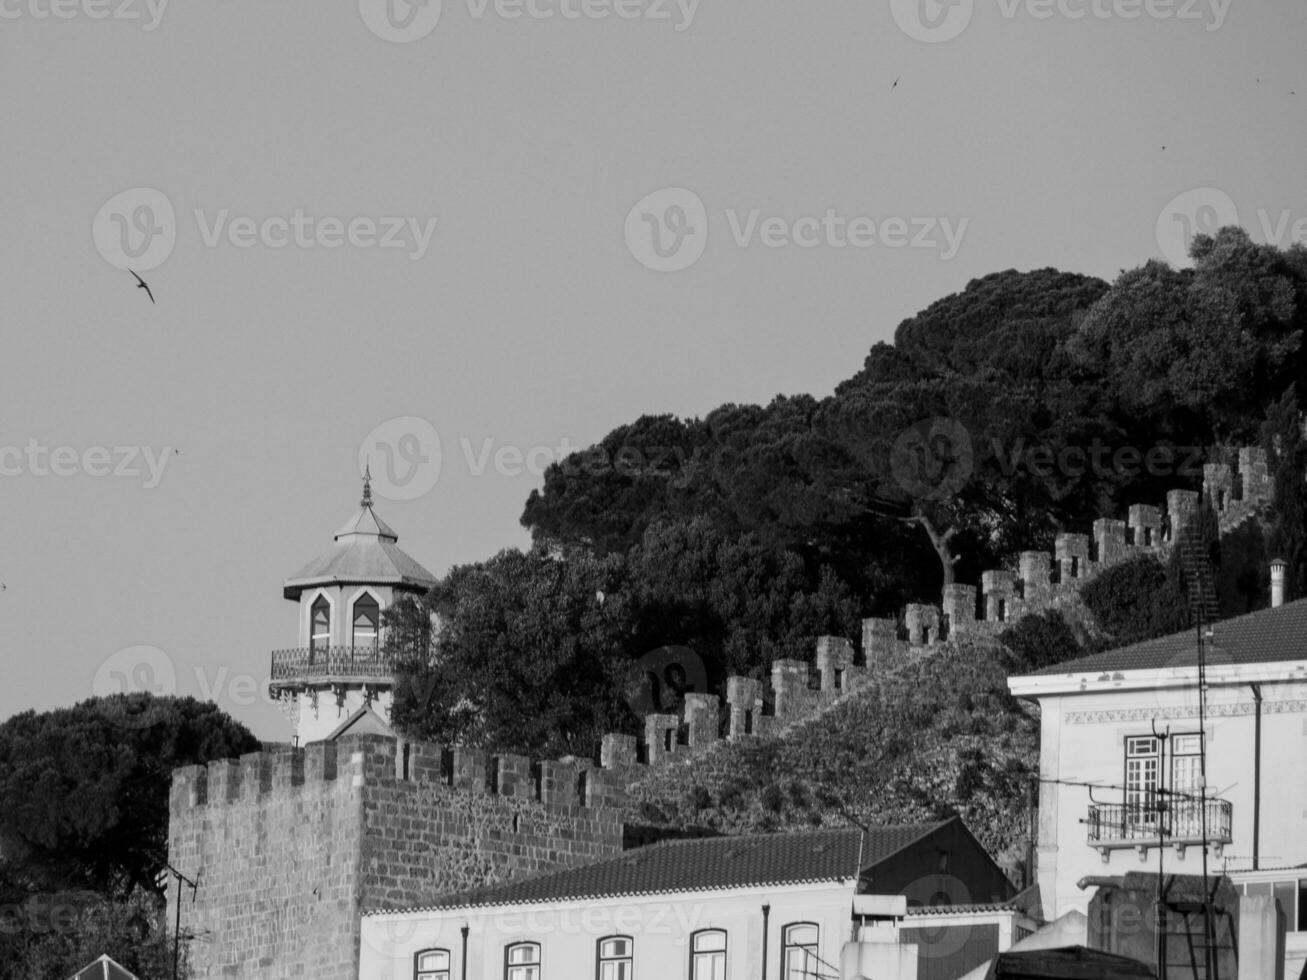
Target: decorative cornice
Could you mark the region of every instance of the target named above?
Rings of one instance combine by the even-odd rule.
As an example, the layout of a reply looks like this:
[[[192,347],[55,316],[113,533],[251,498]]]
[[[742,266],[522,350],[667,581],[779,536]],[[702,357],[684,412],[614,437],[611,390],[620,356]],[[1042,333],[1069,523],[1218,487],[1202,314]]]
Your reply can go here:
[[[1144,722],[1152,720],[1197,719],[1199,709],[1195,706],[1124,708],[1069,712],[1064,717],[1066,723],[1072,725],[1111,722]],[[1205,712],[1208,717],[1223,717],[1246,716],[1255,714],[1255,705],[1251,702],[1242,702],[1236,704],[1208,705]],[[1264,701],[1261,709],[1263,714],[1291,713],[1307,713],[1307,699],[1277,701]]]

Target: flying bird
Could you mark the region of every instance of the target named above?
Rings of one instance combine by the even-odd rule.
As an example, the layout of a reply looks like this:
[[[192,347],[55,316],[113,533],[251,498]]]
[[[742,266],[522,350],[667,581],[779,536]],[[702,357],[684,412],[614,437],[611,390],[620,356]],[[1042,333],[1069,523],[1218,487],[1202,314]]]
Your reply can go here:
[[[151,301],[153,304],[155,301],[149,286],[141,277],[132,270],[128,269],[138,282],[137,288],[144,288]]]
[[[901,79],[901,74],[894,81],[891,87],[891,91],[897,88],[898,84]]]

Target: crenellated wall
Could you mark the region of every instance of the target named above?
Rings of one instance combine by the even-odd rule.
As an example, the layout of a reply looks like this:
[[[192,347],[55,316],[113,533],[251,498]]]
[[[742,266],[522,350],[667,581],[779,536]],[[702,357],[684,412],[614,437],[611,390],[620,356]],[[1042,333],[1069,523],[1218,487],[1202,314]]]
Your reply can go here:
[[[1023,616],[1061,606],[1073,600],[1080,587],[1103,570],[1146,553],[1164,559],[1197,512],[1201,499],[1211,499],[1222,534],[1233,530],[1270,503],[1273,490],[1263,449],[1239,449],[1237,474],[1227,464],[1204,465],[1204,491],[1169,490],[1165,506],[1131,505],[1125,519],[1101,518],[1093,522],[1091,534],[1058,533],[1052,555],[1034,550],[1020,553],[1017,571],[993,570],[983,572],[979,592],[974,585],[952,584],[944,588],[941,608],[909,605],[904,616],[908,637],[912,646],[927,646],[944,636],[995,635]]]
[[[302,749],[279,747],[173,772],[168,861],[199,883],[194,903],[183,897],[182,926],[197,937],[192,945],[193,977],[356,978],[360,914],[368,909],[410,907],[442,895],[617,853],[623,846],[623,816],[609,804],[619,796],[611,776],[590,766],[564,762],[530,763],[527,759],[364,735],[313,743]]]
[[[720,740],[774,734],[823,710],[845,694],[955,638],[996,635],[1024,615],[1073,603],[1081,586],[1104,569],[1144,553],[1165,557],[1196,511],[1200,497],[1194,490],[1168,492],[1165,507],[1132,504],[1125,518],[1095,520],[1091,534],[1058,534],[1053,554],[1031,551],[1020,554],[1016,570],[986,570],[979,585],[946,585],[940,605],[908,604],[902,619],[868,618],[862,624],[860,663],[850,640],[827,636],[816,641],[815,661],[777,660],[767,680],[728,677],[724,705],[711,693],[686,694],[682,714],[649,714],[642,735],[606,734],[598,762],[574,758],[547,762],[375,736],[350,736],[297,749],[283,747],[173,772],[168,859],[179,871],[201,881],[195,901],[182,903],[183,929],[196,936],[192,949],[195,978],[351,978],[357,975],[361,912],[371,909],[413,907],[442,895],[615,853],[623,848],[628,787],[652,766],[687,759]],[[1262,450],[1241,449],[1237,475],[1224,465],[1205,466],[1204,491],[1214,502],[1223,534],[1247,520],[1270,500],[1271,486]]]
[[[1056,536],[1054,552],[1028,551],[1020,554],[1016,571],[998,569],[982,572],[980,586],[953,583],[944,587],[941,606],[914,602],[906,606],[902,619],[870,618],[862,620],[862,663],[856,665],[853,645],[843,638],[823,637],[817,641],[815,665],[800,660],[777,660],[772,666],[769,682],[735,676],[727,679],[725,738],[773,734],[785,726],[803,720],[862,683],[950,639],[997,635],[1027,614],[1074,605],[1080,588],[1103,570],[1146,553],[1165,559],[1206,496],[1212,501],[1223,534],[1243,523],[1271,501],[1272,489],[1264,451],[1258,448],[1239,449],[1237,473],[1224,463],[1204,466],[1204,491],[1171,490],[1164,506],[1131,505],[1125,518],[1100,518],[1093,523],[1091,534],[1063,533]],[[664,713],[646,717],[643,739],[614,734],[604,737],[601,765],[606,769],[624,771],[640,763],[656,764],[691,753],[718,739],[716,698],[694,693],[687,698],[684,717]]]

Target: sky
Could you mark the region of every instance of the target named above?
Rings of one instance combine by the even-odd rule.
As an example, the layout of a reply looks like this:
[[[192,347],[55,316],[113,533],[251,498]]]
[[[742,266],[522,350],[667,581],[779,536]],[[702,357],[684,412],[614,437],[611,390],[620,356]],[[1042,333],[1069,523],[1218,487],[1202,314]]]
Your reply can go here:
[[[650,412],[699,417],[724,403],[765,403],[779,393],[827,395],[905,318],[989,272],[1050,266],[1109,279],[1154,257],[1183,262],[1185,230],[1239,222],[1259,242],[1307,238],[1302,162],[1307,148],[1307,7],[1298,0],[590,0],[359,0],[338,5],[292,0],[0,0],[0,338],[0,652],[0,718],[137,687],[212,699],[266,740],[287,740],[292,729],[264,696],[271,650],[297,645],[295,606],[281,598],[281,582],[324,549],[359,504],[361,463],[371,460],[378,513],[399,532],[401,546],[436,574],[530,541],[518,518],[546,463]]]

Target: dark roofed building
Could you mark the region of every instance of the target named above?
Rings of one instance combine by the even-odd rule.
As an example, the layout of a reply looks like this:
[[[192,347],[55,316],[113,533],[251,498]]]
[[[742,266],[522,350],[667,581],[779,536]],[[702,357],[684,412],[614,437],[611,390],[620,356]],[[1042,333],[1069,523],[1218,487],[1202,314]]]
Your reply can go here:
[[[1156,980],[1156,975],[1148,965],[1136,960],[1079,946],[1055,949],[1005,952],[996,957],[984,975],[984,980],[1126,980],[1133,978]]]
[[[1307,598],[1272,608],[1264,609],[1213,624],[1211,640],[1207,652],[1208,662],[1222,664],[1261,664],[1307,659]],[[1197,661],[1197,639],[1193,629],[1114,649],[1054,665],[1039,671],[1038,675],[1062,675],[1101,672],[1194,667]]]
[[[936,822],[867,828],[824,828],[782,833],[662,841],[601,860],[433,900],[422,907],[364,913],[363,975],[385,975],[426,954],[475,980],[502,980],[504,964],[540,965],[540,977],[588,977],[608,953],[638,976],[754,978],[767,956],[774,976],[798,976],[800,968],[839,978],[844,960],[884,976],[952,980],[936,968],[964,970],[986,961],[1034,926],[1033,921],[1012,902],[1016,890],[957,817]],[[461,930],[465,924],[473,937],[465,952]],[[905,927],[915,911],[931,913]]]

